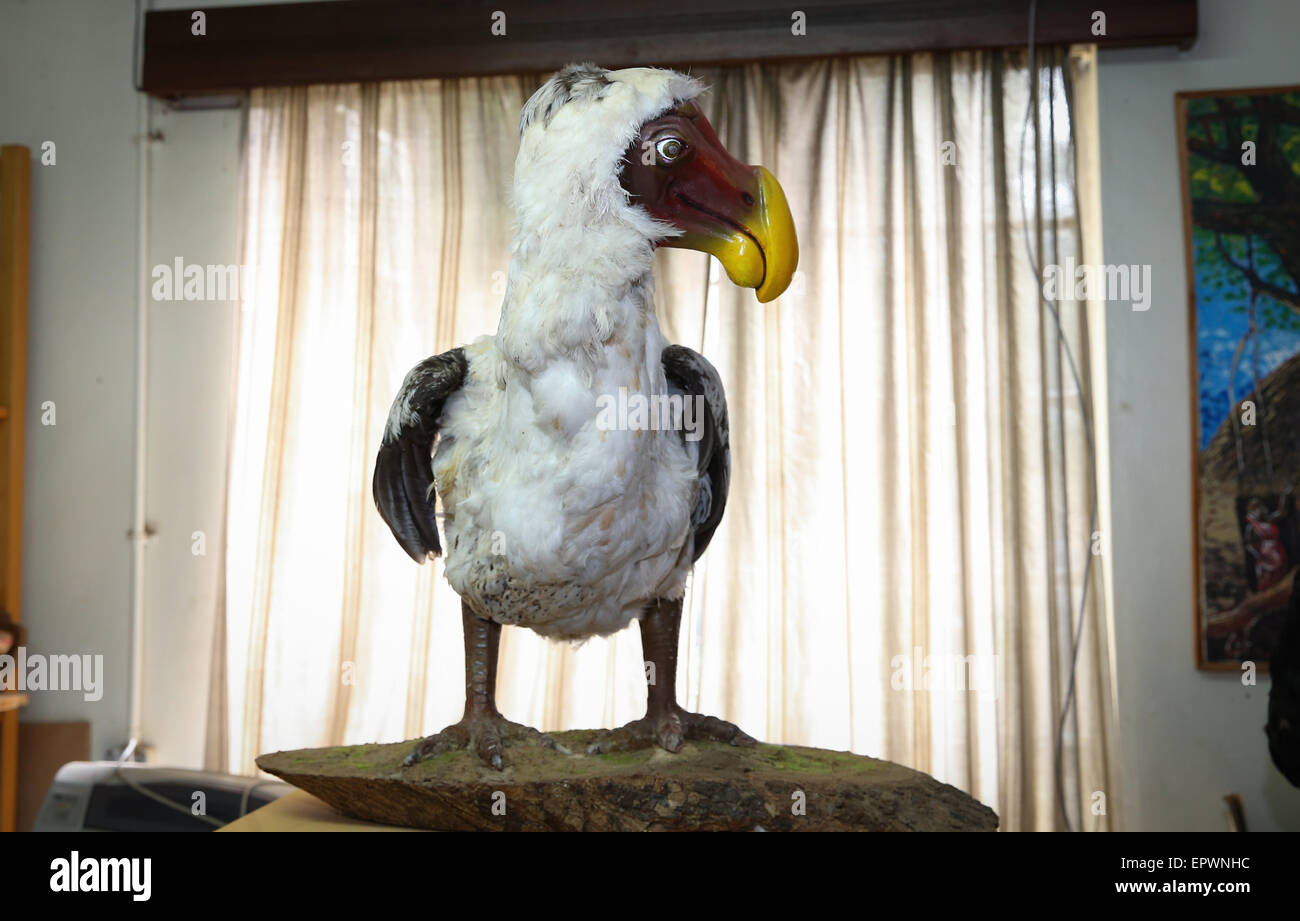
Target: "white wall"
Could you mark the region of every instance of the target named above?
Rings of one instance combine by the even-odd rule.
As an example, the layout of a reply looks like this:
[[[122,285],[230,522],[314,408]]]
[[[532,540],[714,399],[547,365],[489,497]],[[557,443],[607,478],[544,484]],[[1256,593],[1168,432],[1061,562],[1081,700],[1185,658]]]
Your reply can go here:
[[[88,719],[93,721],[92,747],[97,754],[126,737],[131,547],[126,535],[131,521],[133,470],[136,236],[136,148],[137,98],[131,84],[132,24],[129,2],[24,2],[1,0],[0,11],[0,139],[39,150],[45,140],[56,143],[56,165],[33,165],[29,379],[24,528],[23,613],[34,652],[103,654],[106,672],[103,699],[93,704],[70,692],[35,694],[24,720]],[[44,400],[56,404],[56,425],[41,426],[39,409]]]
[[[1099,71],[1103,229],[1107,263],[1152,264],[1154,296],[1148,313],[1110,308],[1107,323],[1113,517],[1113,568],[1124,807],[1128,828],[1142,830],[1225,830],[1224,793],[1242,793],[1251,830],[1300,830],[1300,794],[1271,767],[1263,731],[1269,680],[1247,689],[1236,675],[1198,672],[1194,667],[1191,616],[1193,602],[1191,489],[1187,301],[1174,92],[1300,83],[1295,37],[1300,34],[1300,5],[1289,0],[1200,0],[1200,39],[1190,51],[1141,50],[1101,52]]]
[[[133,88],[134,4],[129,0],[0,0],[0,143],[27,144],[37,156],[44,140],[56,143],[57,164],[33,167],[28,436],[24,528],[24,616],[32,652],[104,655],[103,700],[87,703],[76,693],[35,694],[24,720],[91,720],[93,757],[102,757],[128,737],[131,604],[131,543],[134,476],[138,189],[139,98]],[[161,763],[201,766],[222,524],[227,415],[230,401],[233,303],[151,303],[149,351],[147,512],[156,535],[146,550],[143,738]],[[150,265],[165,263],[229,264],[237,262],[240,117],[239,111],[179,112],[153,102],[152,128],[164,137],[150,146]],[[56,426],[40,426],[38,407],[48,399],[56,404]],[[208,555],[191,554],[191,534],[206,532]],[[165,0],[158,8],[185,6],[178,0]]]

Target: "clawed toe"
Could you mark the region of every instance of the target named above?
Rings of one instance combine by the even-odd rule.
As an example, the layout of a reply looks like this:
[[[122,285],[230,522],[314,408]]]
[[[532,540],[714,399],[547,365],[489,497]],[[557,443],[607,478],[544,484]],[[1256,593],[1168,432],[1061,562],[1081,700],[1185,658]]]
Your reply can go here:
[[[500,734],[495,726],[489,724],[480,728],[476,738],[474,747],[481,762],[497,770],[504,770],[504,762]]]
[[[402,762],[405,768],[445,753],[458,750],[470,750],[481,763],[496,770],[504,770],[507,765],[505,750],[509,745],[524,744],[540,745],[566,755],[572,754],[551,736],[529,727],[496,716],[463,719],[438,733],[420,740]]]
[[[548,734],[539,733],[538,743],[554,750],[563,755],[573,755],[570,750]]]
[[[465,747],[469,737],[463,725],[459,723],[448,727],[440,732],[420,740],[402,762],[404,767],[409,767],[439,755]]]
[[[734,724],[715,717],[690,712],[685,721],[686,737],[693,740],[713,740],[739,746],[748,746],[757,744],[757,740],[750,736]]]
[[[681,749],[684,739],[684,729],[682,717],[677,713],[673,712],[658,721],[655,731],[655,740],[661,747],[670,752],[676,753]]]
[[[675,708],[655,718],[648,715],[617,729],[604,731],[588,746],[587,755],[595,755],[646,748],[655,745],[674,753],[680,751],[685,740],[714,741],[743,746],[756,744],[756,740],[733,724],[717,718]]]
[[[586,754],[591,755],[606,754],[619,751],[630,751],[648,747],[656,740],[647,720],[643,718],[613,730],[604,730],[589,744]]]

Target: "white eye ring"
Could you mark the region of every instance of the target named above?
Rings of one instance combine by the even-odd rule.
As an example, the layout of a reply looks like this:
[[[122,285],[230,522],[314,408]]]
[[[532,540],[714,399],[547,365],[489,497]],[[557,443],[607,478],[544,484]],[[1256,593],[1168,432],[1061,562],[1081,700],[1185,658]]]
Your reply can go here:
[[[670,136],[659,139],[655,145],[656,153],[662,163],[670,163],[680,158],[686,150],[686,144],[677,137]]]

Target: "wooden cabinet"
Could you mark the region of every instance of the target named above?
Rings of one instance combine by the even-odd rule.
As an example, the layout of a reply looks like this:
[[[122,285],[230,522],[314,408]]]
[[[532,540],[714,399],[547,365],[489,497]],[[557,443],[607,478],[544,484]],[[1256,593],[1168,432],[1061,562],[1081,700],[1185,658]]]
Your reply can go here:
[[[8,145],[0,147],[0,609],[17,623],[21,618],[21,573],[24,434],[26,395],[31,152],[26,146]],[[15,692],[0,692],[0,833],[16,829],[18,765],[19,709],[27,698]]]

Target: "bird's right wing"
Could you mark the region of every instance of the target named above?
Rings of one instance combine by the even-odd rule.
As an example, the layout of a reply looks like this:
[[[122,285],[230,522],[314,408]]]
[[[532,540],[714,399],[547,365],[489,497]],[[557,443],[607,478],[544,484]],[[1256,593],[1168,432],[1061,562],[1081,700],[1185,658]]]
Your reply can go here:
[[[670,345],[663,351],[661,360],[669,383],[687,397],[701,397],[703,411],[697,446],[699,489],[692,517],[694,542],[692,562],[698,560],[708,545],[722,518],[728,495],[730,474],[729,428],[725,392],[720,377],[712,364],[699,353],[679,345]]]
[[[433,487],[432,454],[445,401],[461,387],[467,374],[468,364],[463,349],[458,348],[424,360],[408,373],[393,403],[375,465],[373,492],[379,512],[405,551],[418,563],[442,553],[435,518],[435,497]]]

